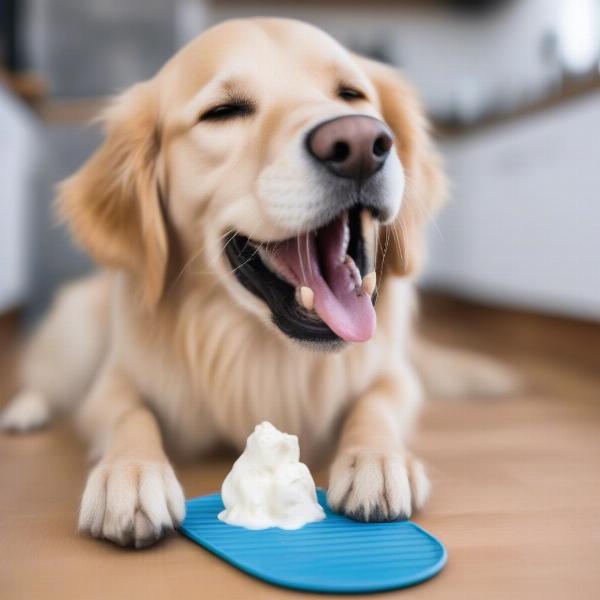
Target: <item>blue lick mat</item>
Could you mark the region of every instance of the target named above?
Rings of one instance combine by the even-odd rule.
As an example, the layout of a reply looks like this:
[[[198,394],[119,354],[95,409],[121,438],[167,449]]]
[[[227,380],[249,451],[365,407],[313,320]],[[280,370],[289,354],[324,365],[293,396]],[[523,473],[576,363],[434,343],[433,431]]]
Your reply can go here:
[[[327,518],[297,530],[289,531],[274,528],[255,531],[228,525],[218,520],[217,515],[224,507],[219,493],[187,500],[187,514],[180,530],[191,539],[239,569],[275,585],[306,591],[334,593],[363,593],[384,591],[413,585],[429,579],[440,571],[446,563],[447,553],[440,541],[419,526],[409,521],[378,523],[359,523],[332,512],[327,505],[324,491],[318,489],[318,500],[325,510]]]

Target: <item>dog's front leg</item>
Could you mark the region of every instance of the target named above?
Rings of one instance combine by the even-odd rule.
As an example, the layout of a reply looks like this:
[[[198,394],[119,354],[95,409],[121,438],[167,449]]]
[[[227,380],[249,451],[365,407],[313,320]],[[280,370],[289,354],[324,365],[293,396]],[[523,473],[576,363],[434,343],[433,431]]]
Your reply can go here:
[[[356,402],[344,422],[338,450],[331,469],[328,496],[328,502],[332,508],[358,520],[367,521],[378,521],[408,518],[414,509],[420,508],[426,501],[429,490],[429,483],[422,464],[409,454],[405,446],[405,440],[414,420],[420,399],[419,386],[408,368],[403,373],[381,377]]]
[[[124,375],[112,366],[106,366],[82,407],[80,418],[81,426],[95,444],[95,449],[100,459],[89,475],[81,502],[79,528],[95,537],[109,539],[121,545],[148,546],[166,533],[179,525],[185,514],[185,499],[181,488],[163,450],[160,432],[155,417],[142,402],[141,396]]]

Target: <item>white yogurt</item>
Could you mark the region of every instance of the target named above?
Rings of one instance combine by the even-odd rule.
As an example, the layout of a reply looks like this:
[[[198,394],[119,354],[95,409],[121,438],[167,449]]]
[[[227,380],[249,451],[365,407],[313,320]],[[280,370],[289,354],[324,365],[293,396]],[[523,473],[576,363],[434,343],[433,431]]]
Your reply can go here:
[[[219,519],[231,525],[241,526],[250,529],[263,529],[271,527],[278,527],[284,529],[297,529],[308,523],[325,519],[324,511],[317,501],[315,484],[307,466],[299,461],[299,445],[297,436],[287,434],[280,431],[267,421],[255,427],[254,431],[247,439],[245,450],[235,463],[223,483],[221,493],[225,509],[218,515]]]

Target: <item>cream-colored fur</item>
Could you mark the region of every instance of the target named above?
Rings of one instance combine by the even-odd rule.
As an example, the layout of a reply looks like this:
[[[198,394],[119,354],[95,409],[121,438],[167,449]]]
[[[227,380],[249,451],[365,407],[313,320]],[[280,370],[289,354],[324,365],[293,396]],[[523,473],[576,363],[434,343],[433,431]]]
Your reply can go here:
[[[17,396],[4,415],[3,428],[25,429],[29,409],[33,426],[58,409],[77,404],[78,420],[97,460],[82,497],[80,529],[122,544],[147,545],[178,524],[184,515],[184,498],[165,451],[194,456],[225,440],[240,450],[255,425],[264,419],[300,438],[304,458],[317,458],[341,434],[331,472],[328,499],[334,508],[363,520],[405,517],[425,502],[429,486],[423,467],[405,448],[420,405],[420,386],[406,355],[415,296],[411,276],[419,266],[424,222],[443,198],[443,180],[420,107],[408,84],[391,68],[352,55],[319,30],[295,21],[267,19],[229,22],[210,30],[181,51],[151,80],[129,89],[106,114],[107,139],[84,167],[62,186],[58,205],[78,240],[107,270],[65,289],[33,342],[23,380],[25,395]],[[379,227],[377,330],[372,340],[332,353],[306,348],[289,339],[271,323],[268,307],[239,284],[223,256],[224,236],[233,229],[260,241],[283,240],[315,222],[315,203],[327,201],[311,177],[311,166],[297,150],[303,135],[313,125],[330,117],[358,113],[383,119],[394,132],[396,152],[391,159],[384,188],[397,219]],[[223,123],[198,122],[199,115],[232,92],[254,97],[259,108],[252,118]],[[339,82],[361,88],[367,98],[349,104],[335,95]]]

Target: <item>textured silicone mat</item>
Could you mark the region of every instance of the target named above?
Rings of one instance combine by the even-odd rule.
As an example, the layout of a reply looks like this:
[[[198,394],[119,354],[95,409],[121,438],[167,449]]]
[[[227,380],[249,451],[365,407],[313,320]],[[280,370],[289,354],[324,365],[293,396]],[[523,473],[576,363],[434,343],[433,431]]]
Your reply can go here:
[[[380,523],[359,523],[332,512],[327,505],[324,491],[318,490],[318,499],[328,515],[325,520],[307,525],[301,529],[290,531],[274,528],[256,531],[228,525],[218,520],[217,515],[224,508],[219,493],[187,500],[187,514],[180,530],[194,541],[241,570],[275,585],[307,591],[335,593],[365,593],[396,589],[416,584],[431,578],[443,568],[447,559],[446,549],[434,536],[410,521]]]

